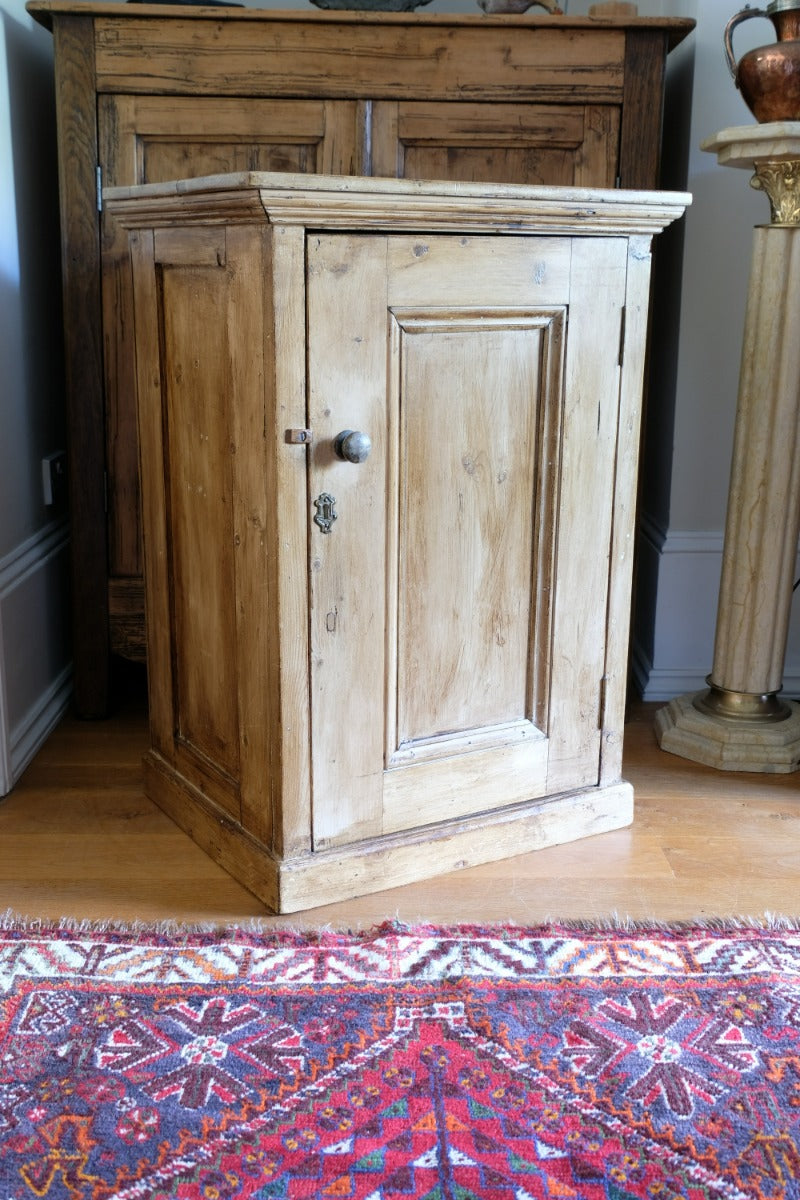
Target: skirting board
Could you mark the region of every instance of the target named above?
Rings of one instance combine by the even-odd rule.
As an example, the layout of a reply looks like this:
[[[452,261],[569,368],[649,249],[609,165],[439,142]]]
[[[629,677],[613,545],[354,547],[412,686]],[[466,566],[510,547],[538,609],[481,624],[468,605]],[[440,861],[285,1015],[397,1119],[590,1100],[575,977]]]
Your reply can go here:
[[[67,550],[70,537],[66,520],[49,524],[0,561],[0,795],[7,795],[65,711],[71,694],[72,672],[69,647],[68,620],[69,603]]]
[[[639,603],[651,605],[645,619],[653,626],[652,647],[644,645],[639,633],[643,621],[638,621],[632,640],[631,671],[635,687],[645,701],[667,702],[676,696],[702,690],[712,666],[724,536],[723,531],[663,531],[643,517],[640,526],[638,544],[639,576],[648,583],[647,594],[639,597]],[[784,672],[783,691],[787,697],[800,697],[800,591],[798,587],[792,610]],[[800,555],[795,577],[800,577]]]

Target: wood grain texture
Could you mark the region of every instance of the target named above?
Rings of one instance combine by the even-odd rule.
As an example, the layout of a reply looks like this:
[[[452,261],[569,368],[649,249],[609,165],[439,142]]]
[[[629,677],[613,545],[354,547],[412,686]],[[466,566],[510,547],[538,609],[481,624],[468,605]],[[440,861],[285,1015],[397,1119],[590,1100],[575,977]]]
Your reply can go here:
[[[373,108],[373,174],[415,179],[442,179],[560,185],[592,184],[613,187],[617,176],[619,115],[613,106],[500,103],[376,101]]]
[[[135,605],[142,567],[132,353],[132,308],[125,242],[106,215],[101,250],[97,248],[95,167],[109,184],[245,169],[614,186],[654,186],[661,133],[659,110],[666,49],[684,39],[694,23],[676,19],[613,19],[465,14],[266,11],[248,8],[214,9],[34,0],[28,11],[55,35],[62,169],[62,232],[67,290],[67,337],[71,459],[82,468],[73,472],[72,536],[77,696],[84,715],[101,715],[108,704],[109,651],[139,659],[147,655],[143,611]]]
[[[59,190],[62,236],[62,272],[67,400],[68,477],[69,485],[74,682],[76,700],[86,717],[101,716],[107,708],[109,687],[107,568],[104,501],[104,405],[102,325],[99,286],[101,255],[97,203],[97,135],[95,102],[96,80],[92,40],[93,22],[89,16],[65,16],[58,24],[54,37],[57,114]]]
[[[653,30],[643,36],[626,38],[624,77],[625,92],[621,115],[619,175],[623,187],[657,186],[659,181],[660,154],[659,149],[664,103],[664,88],[658,81],[665,69],[668,44],[666,32]]]
[[[441,26],[417,15],[398,23],[374,18],[355,22],[284,20],[268,38],[259,38],[250,24],[227,20],[164,19],[154,39],[152,22],[136,13],[122,21],[98,16],[96,27],[98,88],[102,92],[290,96],[379,99],[389,97],[428,100],[501,100],[507,97],[509,73],[513,78],[514,98],[559,103],[574,97],[576,75],[589,101],[618,104],[622,94],[626,36],[623,28],[533,26],[530,22],[490,23],[480,18],[461,18]]]
[[[309,494],[312,501],[325,493],[335,497],[337,517],[332,533],[326,534],[313,522],[310,535],[312,745],[315,848],[381,833],[385,687],[385,626],[387,557],[387,423],[385,411],[387,278],[385,237],[319,236],[310,238],[308,298],[309,418],[315,441],[309,453]],[[365,463],[354,464],[337,459],[333,448],[337,435],[347,429],[366,431],[373,446]]]
[[[649,239],[633,237],[628,244],[626,279],[626,300],[619,356],[624,367],[621,374],[614,471],[610,552],[611,570],[601,726],[602,746],[600,780],[606,782],[619,777],[622,759],[622,735],[627,695],[627,672],[636,531],[637,481],[645,373],[646,336],[651,288],[651,243]]]
[[[100,157],[107,187],[135,185],[235,171],[258,171],[354,173],[358,163],[356,102],[296,101],[207,97],[99,96]],[[105,332],[105,371],[108,567],[111,580],[141,579],[139,458],[136,431],[134,380],[133,313],[127,235],[107,208],[103,214],[103,321]],[[127,621],[125,641],[116,631],[117,609],[113,610],[114,647],[123,650],[132,636]]]
[[[267,597],[272,617],[275,652],[271,658],[269,684],[274,713],[270,765],[273,787],[273,851],[278,857],[310,851],[312,834],[311,742],[311,701],[307,675],[310,658],[310,586],[308,575],[311,536],[309,526],[311,497],[308,490],[306,445],[286,445],[286,429],[305,427],[308,410],[307,371],[307,319],[305,295],[296,288],[296,280],[306,269],[307,240],[303,228],[295,226],[274,229],[272,249],[272,287],[265,353],[273,365],[265,374],[267,473],[269,533],[273,554]]]
[[[553,731],[548,772],[548,790],[598,781],[603,693],[605,687],[607,623],[628,612],[628,599],[615,591],[616,611],[609,608],[615,565],[609,558],[612,524],[618,518],[626,529],[632,528],[633,514],[614,512],[613,493],[621,383],[619,352],[622,311],[626,303],[627,243],[619,239],[579,240],[573,244],[568,337],[565,354],[564,411],[558,499],[558,538],[554,576],[550,720]],[[623,665],[614,661],[615,671]]]
[[[622,826],[632,819],[632,791],[618,775],[619,757],[602,748],[619,741],[626,642],[614,633],[629,620],[629,570],[624,548],[632,536],[635,465],[619,466],[638,427],[649,269],[648,238],[624,227],[647,228],[682,207],[675,196],[502,187],[489,198],[473,186],[315,177],[306,188],[293,176],[250,174],[119,191],[108,197],[109,215],[132,230],[131,256],[136,335],[150,649],[152,748],[146,757],[146,790],[208,853],[269,905],[286,912],[434,874]],[[364,430],[373,442],[364,462],[348,462],[336,444],[348,429]],[[439,222],[481,220],[481,235],[439,234]],[[290,749],[284,731],[297,719],[288,702],[305,693],[299,715],[304,738]],[[385,233],[401,212],[415,234]]]

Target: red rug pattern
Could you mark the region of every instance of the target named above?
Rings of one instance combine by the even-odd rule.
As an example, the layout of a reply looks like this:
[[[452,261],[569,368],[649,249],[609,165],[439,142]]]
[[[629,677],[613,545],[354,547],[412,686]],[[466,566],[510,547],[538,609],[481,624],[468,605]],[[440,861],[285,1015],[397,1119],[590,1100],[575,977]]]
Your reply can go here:
[[[800,933],[790,929],[404,928],[390,925],[364,935],[235,931],[180,934],[27,927],[8,920],[0,932],[0,1200],[156,1200],[293,1200],[300,1197],[364,1200],[800,1200]]]

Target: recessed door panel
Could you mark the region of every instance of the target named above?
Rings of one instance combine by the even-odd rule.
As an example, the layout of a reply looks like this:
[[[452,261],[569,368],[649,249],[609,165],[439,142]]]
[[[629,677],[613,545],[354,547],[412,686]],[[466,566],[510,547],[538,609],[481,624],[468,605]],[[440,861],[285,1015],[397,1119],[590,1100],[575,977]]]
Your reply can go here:
[[[568,240],[525,238],[396,237],[331,235],[308,240],[309,420],[314,438],[309,475],[313,838],[316,848],[484,812],[547,794],[551,737],[552,668],[559,572],[571,550],[560,542],[560,505],[574,484],[562,477],[564,440],[570,428],[585,441],[589,424],[571,419],[565,382],[583,353],[579,338],[571,358],[568,341],[572,249]],[[609,319],[618,333],[594,408],[616,411],[619,306]],[[336,452],[337,438],[348,428],[368,433],[373,449],[363,462],[344,461]],[[596,739],[583,739],[575,773],[597,779],[600,749]],[[593,705],[597,725],[600,675],[596,689],[574,694],[576,710]],[[594,452],[589,445],[569,449],[570,462]],[[613,455],[604,467],[613,480]],[[621,302],[625,274],[616,281]],[[605,613],[606,591],[597,601]],[[579,661],[581,645],[569,647]]]
[[[525,316],[456,311],[437,317],[420,313],[395,313],[401,372],[397,416],[399,433],[397,643],[397,716],[394,752],[459,734],[530,720],[530,643],[533,609],[534,508],[537,478],[537,406],[531,401],[539,395],[543,342],[562,313]]]
[[[438,179],[574,186],[613,186],[618,173],[619,147],[619,111],[616,105],[508,103],[376,100],[373,109],[373,174],[413,179]]]
[[[236,707],[228,699],[236,695],[236,657],[235,624],[229,615],[234,588],[234,481],[230,448],[233,438],[231,406],[227,384],[228,344],[226,327],[214,318],[220,299],[219,277],[225,272],[185,268],[179,271],[163,270],[164,344],[165,378],[164,395],[166,428],[169,432],[166,463],[171,495],[169,542],[171,576],[176,582],[170,598],[175,642],[184,652],[174,656],[175,720],[177,737],[203,754],[232,778],[237,776],[239,745]],[[192,313],[195,321],[174,323],[173,315]]]

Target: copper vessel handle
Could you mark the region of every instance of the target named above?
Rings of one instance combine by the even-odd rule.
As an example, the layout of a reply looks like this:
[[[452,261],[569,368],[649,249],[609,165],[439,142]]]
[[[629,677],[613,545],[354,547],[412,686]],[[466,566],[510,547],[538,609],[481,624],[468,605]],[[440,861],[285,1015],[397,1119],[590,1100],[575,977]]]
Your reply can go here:
[[[733,53],[732,36],[734,28],[745,20],[754,17],[763,17],[769,19],[769,15],[765,10],[753,8],[747,6],[731,17],[725,28],[724,35],[724,45],[726,57],[730,72],[735,82],[737,77],[737,64]]]

